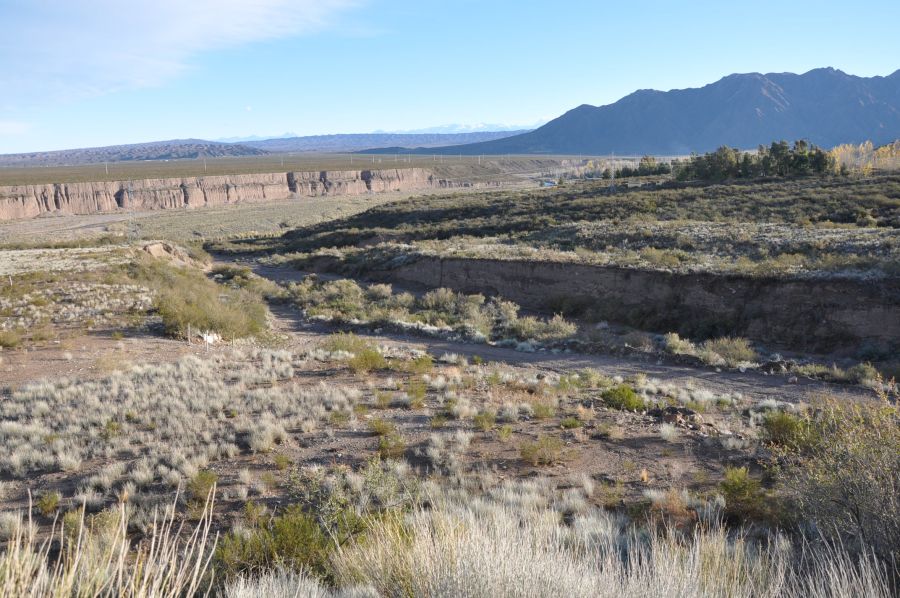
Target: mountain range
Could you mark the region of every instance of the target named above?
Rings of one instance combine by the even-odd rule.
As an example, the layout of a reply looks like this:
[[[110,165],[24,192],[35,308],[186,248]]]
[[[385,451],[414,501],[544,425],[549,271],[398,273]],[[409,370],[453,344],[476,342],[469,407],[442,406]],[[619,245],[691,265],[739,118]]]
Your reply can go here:
[[[711,151],[722,145],[748,149],[777,140],[805,139],[825,148],[844,143],[859,143],[870,140],[877,146],[900,138],[900,69],[889,76],[859,77],[831,68],[820,68],[804,73],[734,74],[702,87],[665,91],[639,90],[611,104],[600,106],[582,105],[531,131],[488,130],[452,125],[417,132],[292,136],[264,139],[252,137],[215,141],[188,139],[70,150],[0,155],[0,166],[68,165],[133,160],[155,160],[313,152],[494,154],[627,155],[675,155]]]
[[[582,105],[530,132],[498,140],[454,147],[451,152],[465,154],[577,154],[672,155],[711,151],[722,145],[748,149],[777,140],[805,139],[826,148],[843,143],[859,143],[870,139],[876,145],[900,138],[900,69],[887,77],[876,76],[869,78],[854,76],[832,68],[820,68],[805,73],[733,74],[703,87],[667,91],[639,90],[612,104],[601,106]]]
[[[357,152],[376,147],[393,146],[429,148],[494,140],[525,132],[521,130],[511,131],[485,131],[441,134],[431,133],[412,134],[408,133],[341,134],[333,135],[279,137],[270,139],[244,138],[239,142],[211,141],[196,139],[184,139],[99,147],[0,155],[0,167],[29,166],[52,166],[90,164],[121,161],[164,160],[249,156],[288,153],[330,153]]]

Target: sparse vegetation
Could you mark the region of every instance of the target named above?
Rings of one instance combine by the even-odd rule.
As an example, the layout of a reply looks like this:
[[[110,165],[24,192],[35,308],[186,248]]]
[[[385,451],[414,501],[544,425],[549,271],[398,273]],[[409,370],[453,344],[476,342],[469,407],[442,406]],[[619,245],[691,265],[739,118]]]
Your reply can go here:
[[[73,249],[84,270],[40,272],[27,263],[49,259],[43,249],[24,249],[4,265],[15,284],[0,280],[0,369],[16,376],[0,402],[0,539],[0,595],[27,586],[33,594],[133,594],[132,580],[148,575],[163,585],[158,595],[493,595],[890,596],[896,581],[898,443],[895,383],[883,380],[885,348],[865,347],[854,358],[836,355],[832,367],[770,353],[728,323],[660,335],[624,326],[603,314],[617,306],[550,297],[531,314],[505,299],[430,287],[410,293],[386,284],[308,277],[292,285],[274,284],[243,266],[213,266],[209,273],[135,253],[132,247],[105,244]],[[897,176],[861,180],[810,179],[723,186],[675,186],[611,195],[597,183],[567,182],[563,189],[421,199],[376,207],[369,214],[261,240],[235,241],[228,249],[265,247],[276,252],[264,265],[325,263],[348,275],[377,271],[419,256],[519,257],[664,270],[824,276],[849,268],[878,282],[894,276]],[[843,387],[841,400],[806,403],[810,384],[787,375],[860,383],[867,387]],[[179,341],[189,327],[195,333],[214,331],[233,343],[203,347]],[[290,308],[265,306],[282,300],[294,303],[309,321],[296,334]],[[58,516],[66,541],[37,528]],[[17,371],[46,367],[49,380],[24,379]],[[142,340],[146,339],[171,357],[140,353]],[[857,401],[873,390],[882,394],[878,402]],[[411,344],[395,332],[419,334]],[[93,350],[87,371],[79,359]]]
[[[564,341],[577,333],[577,326],[557,314],[547,321],[530,316],[518,317],[518,305],[498,299],[487,300],[481,295],[463,295],[444,288],[430,291],[418,299],[407,293],[388,294],[389,285],[375,285],[388,288],[372,294],[352,280],[320,282],[309,276],[303,282],[289,286],[290,296],[308,317],[337,323],[366,324],[373,326],[391,326],[400,330],[435,335],[445,334],[482,342],[486,340],[511,340],[534,343]],[[400,366],[403,371],[425,373],[432,367],[431,357],[419,356]],[[348,352],[359,353],[359,347],[345,348]]]

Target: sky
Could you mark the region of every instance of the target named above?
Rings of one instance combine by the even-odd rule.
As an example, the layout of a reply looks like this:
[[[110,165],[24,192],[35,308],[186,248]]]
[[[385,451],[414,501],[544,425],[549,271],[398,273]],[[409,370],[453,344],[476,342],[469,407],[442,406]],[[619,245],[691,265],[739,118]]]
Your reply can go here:
[[[0,154],[186,138],[220,139],[226,137],[329,134],[423,129],[440,125],[489,123],[534,126],[581,104],[606,105],[636,90],[699,87],[734,72],[801,72],[828,65],[858,76],[887,75],[900,68],[900,1],[874,0],[864,3],[755,0],[751,2],[558,0],[554,2],[485,0],[0,0],[0,150]]]

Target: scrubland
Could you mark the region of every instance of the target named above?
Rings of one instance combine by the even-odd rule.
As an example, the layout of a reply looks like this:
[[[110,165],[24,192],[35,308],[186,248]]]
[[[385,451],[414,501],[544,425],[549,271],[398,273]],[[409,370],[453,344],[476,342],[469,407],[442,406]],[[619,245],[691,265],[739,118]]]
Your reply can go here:
[[[895,175],[862,180],[820,179],[722,185],[662,187],[611,193],[606,186],[595,182],[574,183],[551,190],[460,195],[391,203],[347,219],[330,222],[286,234],[281,242],[266,241],[238,243],[232,249],[307,254],[328,249],[349,250],[348,261],[359,264],[375,259],[365,248],[378,243],[397,254],[420,252],[491,259],[525,258],[537,261],[568,261],[671,271],[735,273],[759,276],[896,276],[900,214],[900,182]]]
[[[206,249],[137,244],[2,250],[5,282],[0,279],[0,358],[14,364],[23,355],[65,354],[92,337],[156,340],[167,354],[156,361],[63,375],[58,360],[47,359],[46,375],[0,386],[0,595],[258,596],[892,596],[898,593],[900,430],[897,385],[866,362],[838,367],[816,356],[781,356],[756,342],[734,335],[691,338],[549,312],[528,311],[503,297],[441,288],[410,289],[356,278],[410,252],[502,256],[504,252],[532,251],[540,260],[609,258],[614,264],[637,268],[747,268],[750,276],[858,276],[876,283],[896,275],[897,180],[885,177],[645,190],[612,196],[593,183],[537,192],[428,197],[374,207],[367,214],[303,227],[280,238],[235,239]],[[319,276],[300,272],[324,256],[337,266]],[[257,252],[246,266],[221,259],[222,251]],[[628,375],[602,364],[628,363]],[[803,387],[802,376],[828,380]],[[689,257],[672,266],[677,251]]]
[[[886,397],[870,405],[754,403],[737,394],[723,395],[640,376],[624,381],[591,369],[560,375],[491,363],[474,363],[453,354],[431,356],[396,346],[379,346],[353,335],[333,335],[300,355],[283,350],[229,350],[204,359],[190,358],[168,365],[139,367],[90,382],[39,382],[15,390],[2,405],[4,499],[13,509],[2,516],[7,545],[0,587],[66,585],[116,594],[151,577],[166,580],[144,595],[182,595],[187,587],[212,585],[221,595],[518,595],[541,596],[561,590],[578,595],[890,595],[900,511],[888,477],[900,473],[897,412]],[[122,564],[97,569],[105,556],[129,552],[126,538],[141,539],[147,571]],[[47,543],[70,547],[60,570],[47,570]],[[173,547],[156,555],[148,542],[164,539]],[[31,516],[15,511],[29,505],[26,489],[31,489]],[[60,526],[55,534],[45,535],[54,518]],[[768,472],[762,485],[750,470]]]

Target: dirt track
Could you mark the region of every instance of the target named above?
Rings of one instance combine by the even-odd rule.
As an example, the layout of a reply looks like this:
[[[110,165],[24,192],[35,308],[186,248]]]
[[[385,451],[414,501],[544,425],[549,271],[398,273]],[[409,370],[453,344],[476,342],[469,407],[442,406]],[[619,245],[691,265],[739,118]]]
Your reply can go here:
[[[801,378],[794,384],[788,375],[770,375],[753,371],[741,372],[732,370],[722,371],[709,367],[697,368],[650,358],[626,357],[591,354],[568,354],[544,352],[526,353],[507,348],[481,344],[472,344],[425,337],[361,331],[360,335],[382,343],[402,343],[423,349],[434,355],[450,352],[471,357],[477,355],[486,361],[504,362],[511,365],[526,366],[554,372],[565,372],[587,367],[595,368],[608,375],[620,375],[624,377],[642,373],[650,377],[683,385],[690,384],[716,392],[739,392],[748,398],[756,400],[774,399],[793,402],[808,401],[818,395],[828,394],[849,399],[864,399],[873,396],[870,391],[857,386],[839,385]],[[302,346],[317,343],[322,335],[332,331],[328,327],[303,321],[298,312],[291,307],[273,306],[275,326],[280,332],[291,334],[292,342]],[[249,266],[259,275],[280,282],[301,280],[305,274],[294,269],[259,265],[253,262],[234,261],[218,255],[219,263],[236,263]]]

